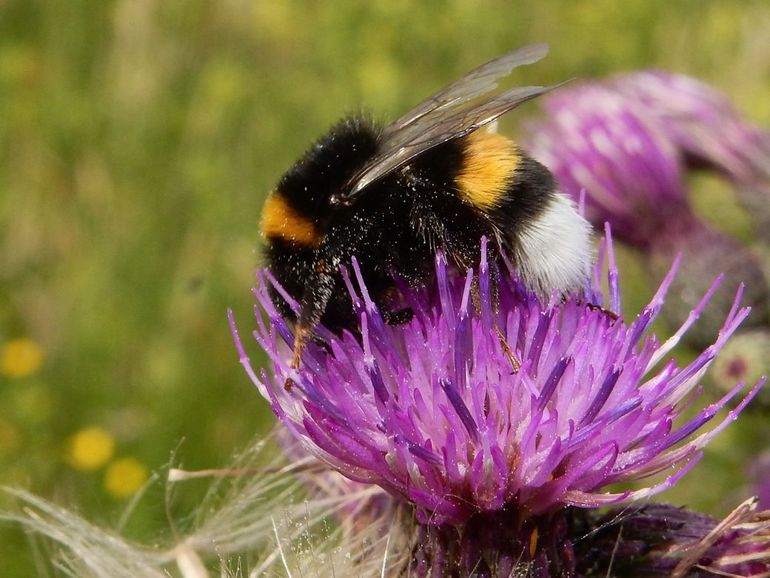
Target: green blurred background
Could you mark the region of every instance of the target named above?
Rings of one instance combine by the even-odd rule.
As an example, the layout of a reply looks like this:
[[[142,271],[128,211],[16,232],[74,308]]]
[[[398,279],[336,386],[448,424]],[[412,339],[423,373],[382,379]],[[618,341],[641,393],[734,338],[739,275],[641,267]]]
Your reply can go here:
[[[514,83],[550,83],[654,66],[695,75],[723,89],[751,119],[770,126],[770,4],[766,1],[539,0],[535,1],[326,2],[217,0],[0,0],[0,346],[5,357],[0,378],[0,484],[22,486],[82,512],[91,520],[111,525],[119,518],[129,496],[152,471],[162,473],[172,454],[188,469],[217,467],[273,421],[240,367],[227,326],[225,310],[231,306],[243,327],[250,327],[252,274],[259,261],[258,220],[264,195],[307,145],[342,115],[365,107],[389,119],[478,63],[528,42],[549,42],[552,52],[545,61],[516,73]],[[753,415],[716,441],[705,462],[666,498],[723,514],[738,499],[744,458],[768,439],[764,418]],[[20,531],[0,526],[0,576],[29,576],[36,572],[26,539]],[[163,526],[162,496],[149,493],[126,532],[152,540]],[[744,220],[719,187],[709,201],[698,201],[704,212],[737,215],[719,224],[745,238]],[[649,288],[631,259],[625,259],[631,306],[649,296]],[[508,131],[538,107],[529,105],[506,121]]]

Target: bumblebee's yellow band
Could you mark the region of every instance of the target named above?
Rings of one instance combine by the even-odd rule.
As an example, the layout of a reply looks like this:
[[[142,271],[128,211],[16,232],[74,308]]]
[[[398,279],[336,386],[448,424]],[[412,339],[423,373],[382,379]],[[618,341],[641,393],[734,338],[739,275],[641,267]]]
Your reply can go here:
[[[520,158],[514,143],[500,134],[478,131],[467,137],[465,141],[463,164],[456,178],[456,182],[461,193],[465,199],[478,208],[486,210],[494,208],[502,199],[513,180]]]

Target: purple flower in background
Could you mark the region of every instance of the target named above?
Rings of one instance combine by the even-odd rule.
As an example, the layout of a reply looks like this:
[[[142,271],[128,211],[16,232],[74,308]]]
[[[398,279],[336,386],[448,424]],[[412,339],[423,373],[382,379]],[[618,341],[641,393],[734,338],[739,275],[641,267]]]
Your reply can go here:
[[[605,301],[599,289],[603,258],[597,264],[593,284],[584,294],[543,303],[512,275],[503,275],[497,312],[489,295],[489,267],[483,262],[478,275],[481,298],[479,311],[471,304],[472,270],[463,275],[450,271],[442,254],[437,254],[435,287],[417,289],[400,287],[415,316],[407,325],[388,326],[369,297],[355,261],[353,267],[356,282],[345,276],[360,323],[360,336],[346,332],[339,336],[318,327],[320,342],[308,346],[300,371],[290,369],[292,331],[269,299],[269,283],[297,310],[298,304],[289,298],[266,271],[260,271],[256,295],[260,311],[255,338],[270,356],[270,370],[255,374],[238,339],[243,365],[278,417],[308,451],[353,480],[377,484],[396,497],[414,504],[419,522],[432,526],[463,523],[480,514],[514,510],[521,521],[571,506],[590,508],[645,498],[671,486],[695,463],[703,446],[734,417],[758,391],[760,383],[711,431],[694,435],[746,386],[739,383],[722,399],[686,420],[680,414],[697,396],[699,379],[749,311],[739,308],[740,290],[715,342],[689,364],[681,366],[666,358],[706,305],[711,290],[674,335],[662,344],[648,333],[675,274],[672,268],[648,306],[630,324],[598,307]],[[609,271],[608,309],[619,313],[621,300],[611,243],[606,243]],[[639,489],[616,492],[604,491],[608,484],[638,480],[666,471],[669,477]],[[521,367],[514,371],[495,328],[500,330]],[[296,384],[289,391],[283,387],[288,377]]]
[[[528,149],[553,170],[565,190],[577,198],[584,188],[588,193],[588,217],[600,225],[609,220],[618,238],[644,248],[654,239],[653,233],[665,232],[674,222],[684,222],[679,228],[687,227],[693,216],[688,203],[684,175],[687,169],[704,168],[716,171],[730,180],[751,198],[748,207],[770,215],[770,131],[761,129],[741,117],[726,97],[704,83],[689,77],[657,71],[643,71],[600,82],[579,84],[567,87],[543,98],[541,102],[548,114],[547,120],[530,124]]]
[[[746,209],[753,223],[756,236],[770,243],[770,130],[757,126],[741,116],[726,96],[707,84],[691,77],[652,70],[619,76],[612,86],[628,101],[632,101],[642,114],[653,119],[664,128],[664,133],[676,148],[685,167],[689,169],[706,169],[720,174],[735,186],[738,199]]]
[[[751,324],[767,325],[770,312],[768,285],[759,258],[737,241],[707,224],[697,216],[689,201],[685,175],[691,168],[707,168],[721,173],[753,199],[749,204],[752,216],[766,220],[768,227],[758,225],[758,233],[770,228],[770,134],[744,121],[721,94],[693,79],[659,72],[639,72],[601,83],[588,83],[569,86],[541,100],[549,116],[528,126],[528,150],[552,170],[564,191],[579,199],[585,190],[586,215],[597,228],[610,221],[616,236],[648,253],[647,263],[655,277],[664,273],[675,254],[684,253],[683,268],[671,291],[669,312],[693,308],[716,274],[723,272],[730,283],[744,282],[747,287],[746,302],[754,308]],[[687,337],[695,346],[704,347],[721,324],[721,317],[731,304],[731,293],[722,291],[713,310]]]
[[[688,167],[699,168],[705,167],[719,172],[742,187],[753,187],[764,188],[766,202],[770,202],[770,132],[747,121],[739,114],[727,97],[708,85],[696,79],[686,76],[651,70],[621,76],[611,84],[626,100],[634,101],[635,106],[664,126],[666,137],[678,148]]]
[[[564,88],[540,100],[549,114],[548,119],[528,126],[529,141],[527,147],[533,155],[552,170],[564,191],[577,199],[586,190],[586,216],[597,226],[609,221],[617,238],[637,246],[648,247],[664,227],[660,219],[676,218],[677,222],[695,220],[687,200],[683,172],[675,146],[667,137],[662,127],[642,111],[631,105],[626,97],[609,87],[598,84],[583,84]]]

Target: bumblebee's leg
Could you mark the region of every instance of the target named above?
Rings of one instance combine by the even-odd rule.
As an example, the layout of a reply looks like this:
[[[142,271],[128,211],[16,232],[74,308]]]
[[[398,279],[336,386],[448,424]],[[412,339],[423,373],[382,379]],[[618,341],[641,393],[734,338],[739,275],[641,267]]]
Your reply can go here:
[[[495,314],[499,311],[499,300],[500,270],[496,253],[490,254],[491,251],[488,244],[487,250],[488,254],[487,256],[489,280],[489,297],[491,301],[490,306],[494,315],[492,323],[501,345],[504,354],[511,365],[512,373],[517,373],[521,367],[521,362],[515,355],[509,345],[503,331],[500,327]],[[481,312],[481,306],[482,308],[479,280],[478,275],[474,277],[471,292],[471,296],[477,312]]]
[[[461,270],[471,267],[478,273],[474,275],[471,295],[476,311],[480,313],[482,306],[478,274],[481,262],[480,252],[481,238],[487,237],[487,253],[486,258],[489,268],[490,298],[493,313],[497,313],[499,305],[499,295],[500,273],[498,263],[500,247],[498,234],[493,223],[482,211],[463,202],[452,189],[432,191],[414,198],[410,217],[413,230],[420,232],[423,239],[428,239],[431,246],[443,246],[448,255]],[[503,351],[510,362],[513,371],[517,373],[521,364],[512,351],[506,340],[503,332],[494,319],[494,328],[499,338]]]
[[[500,250],[493,226],[485,219],[477,215],[463,223],[456,223],[444,221],[436,225],[436,235],[442,242],[448,254],[461,270],[472,266],[476,272],[471,286],[471,297],[476,311],[480,313],[482,309],[481,294],[479,280],[481,261],[480,238],[487,237],[486,260],[488,265],[490,306],[493,313],[493,325],[504,353],[511,365],[513,373],[518,372],[521,366],[521,362],[517,358],[508,344],[504,334],[497,322],[496,315],[499,309],[499,291],[500,281],[499,254]]]
[[[424,277],[419,274],[416,267],[412,266],[407,262],[405,267],[404,259],[399,260],[399,254],[388,254],[389,262],[385,268],[387,271],[386,276],[375,279],[370,292],[379,309],[381,317],[386,324],[396,326],[406,324],[414,318],[414,311],[407,303],[392,280],[397,278],[411,286],[418,286],[424,282]],[[384,288],[379,291],[375,290],[378,282]],[[397,261],[400,267],[394,266]]]
[[[494,326],[504,354],[511,365],[512,373],[517,373],[521,368],[521,362],[512,351],[503,332],[495,321]]]
[[[332,270],[326,259],[319,258],[314,265],[314,270],[305,289],[301,303],[301,310],[295,328],[295,334],[292,360],[290,366],[295,370],[299,368],[302,353],[307,342],[311,336],[313,329],[319,322],[331,298],[335,285],[335,279],[332,274]],[[288,377],[284,385],[287,390],[293,386],[292,380]]]

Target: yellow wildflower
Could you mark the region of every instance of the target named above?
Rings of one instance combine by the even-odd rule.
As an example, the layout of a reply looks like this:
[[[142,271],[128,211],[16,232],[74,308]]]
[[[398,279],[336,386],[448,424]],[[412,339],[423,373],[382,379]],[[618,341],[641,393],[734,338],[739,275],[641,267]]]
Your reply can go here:
[[[73,435],[70,440],[68,450],[68,462],[76,469],[87,471],[95,470],[102,466],[112,457],[115,447],[115,440],[108,432],[99,427],[91,427],[82,430]]]
[[[118,498],[124,498],[129,496],[141,488],[147,480],[149,475],[148,468],[136,459],[132,457],[125,457],[117,460],[110,464],[106,471],[104,481],[104,486],[107,492],[112,496]]]
[[[0,373],[8,377],[15,378],[25,377],[33,374],[39,370],[43,360],[43,352],[41,347],[33,340],[26,338],[18,338],[7,341],[0,349]]]

